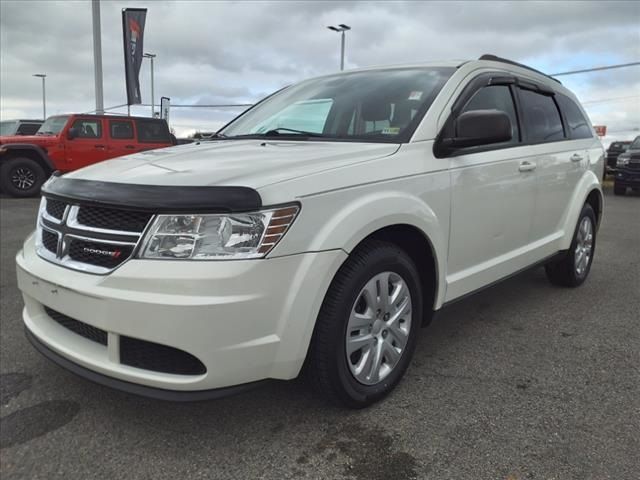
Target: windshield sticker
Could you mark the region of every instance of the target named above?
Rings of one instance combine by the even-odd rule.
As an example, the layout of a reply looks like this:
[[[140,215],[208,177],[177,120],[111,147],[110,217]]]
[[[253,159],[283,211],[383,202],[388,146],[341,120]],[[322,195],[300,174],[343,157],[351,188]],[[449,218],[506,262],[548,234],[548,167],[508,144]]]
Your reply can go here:
[[[381,133],[385,135],[395,135],[399,134],[400,130],[400,128],[398,127],[387,127],[382,130]]]
[[[409,96],[408,99],[409,100],[420,100],[423,94],[423,92],[421,91],[412,91]]]

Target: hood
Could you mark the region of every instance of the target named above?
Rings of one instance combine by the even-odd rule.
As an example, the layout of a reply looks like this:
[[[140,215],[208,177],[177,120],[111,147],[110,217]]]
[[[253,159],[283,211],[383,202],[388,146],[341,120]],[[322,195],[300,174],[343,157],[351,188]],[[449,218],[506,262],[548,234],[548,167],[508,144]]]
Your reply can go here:
[[[0,144],[31,144],[43,146],[51,145],[57,143],[59,137],[55,135],[13,135],[11,136],[0,136]]]
[[[258,188],[287,180],[390,155],[397,151],[399,144],[305,141],[231,140],[209,141],[143,152],[99,163],[66,175],[67,178],[74,178],[132,184],[198,186],[242,186]]]

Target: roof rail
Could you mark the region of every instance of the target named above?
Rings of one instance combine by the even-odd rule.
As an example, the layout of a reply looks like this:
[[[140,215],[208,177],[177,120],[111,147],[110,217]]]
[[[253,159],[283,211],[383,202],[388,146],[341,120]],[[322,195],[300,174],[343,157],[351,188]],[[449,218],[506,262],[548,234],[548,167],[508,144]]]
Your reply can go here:
[[[547,77],[555,81],[560,84],[562,84],[562,82],[555,78],[540,71],[526,65],[513,61],[503,58],[490,54],[484,54],[477,60],[484,60],[500,62],[505,63],[527,69],[534,72]]]

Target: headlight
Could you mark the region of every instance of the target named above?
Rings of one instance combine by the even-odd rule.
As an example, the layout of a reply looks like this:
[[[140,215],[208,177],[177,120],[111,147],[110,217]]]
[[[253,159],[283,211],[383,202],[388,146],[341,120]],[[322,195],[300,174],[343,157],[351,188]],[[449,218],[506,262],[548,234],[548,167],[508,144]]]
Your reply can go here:
[[[261,258],[274,248],[293,222],[299,210],[299,206],[289,206],[281,208],[249,213],[233,214],[158,215],[145,236],[139,257],[150,259],[210,260],[221,260]]]
[[[628,165],[629,161],[630,155],[626,154],[622,154],[617,157],[616,165],[619,166],[624,166]]]

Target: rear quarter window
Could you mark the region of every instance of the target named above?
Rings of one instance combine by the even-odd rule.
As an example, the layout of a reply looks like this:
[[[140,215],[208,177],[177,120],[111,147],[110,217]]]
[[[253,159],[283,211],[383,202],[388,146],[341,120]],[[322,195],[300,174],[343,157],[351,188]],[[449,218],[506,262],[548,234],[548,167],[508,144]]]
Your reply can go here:
[[[170,133],[166,124],[166,123],[160,121],[144,120],[137,120],[138,141],[145,143],[172,143]]]
[[[569,133],[569,138],[573,139],[592,138],[592,133],[589,121],[585,118],[580,109],[573,100],[561,94],[557,94],[556,99],[565,116],[567,122]]]

